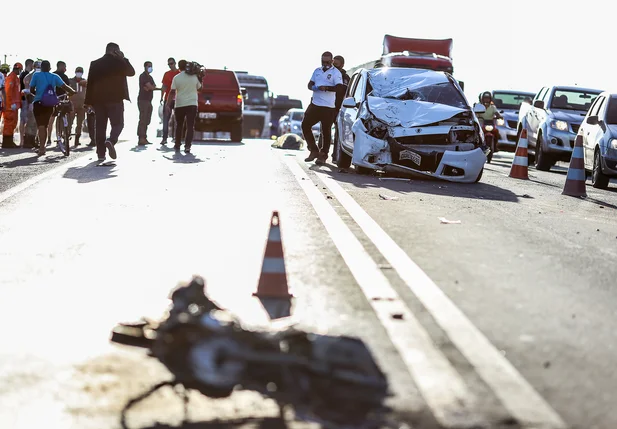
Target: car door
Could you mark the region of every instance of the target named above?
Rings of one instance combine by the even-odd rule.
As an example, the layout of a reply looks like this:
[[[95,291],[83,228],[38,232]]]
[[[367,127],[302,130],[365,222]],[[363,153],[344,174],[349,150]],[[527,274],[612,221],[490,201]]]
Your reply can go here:
[[[588,159],[590,164],[590,169],[593,168],[594,156],[596,147],[602,145],[607,130],[605,120],[608,101],[606,97],[602,97],[602,101],[598,103],[597,115],[598,117],[598,124],[589,127],[587,134],[587,145],[585,159]]]
[[[528,130],[528,141],[535,145],[539,123],[538,113],[539,109],[533,106],[536,101],[540,100],[544,101],[544,97],[549,88],[543,87],[538,93],[535,98],[532,102],[532,107],[528,111],[526,115]]]
[[[593,132],[594,125],[587,123],[587,119],[592,116],[597,116],[600,107],[604,98],[600,96],[595,99],[590,108],[579,129],[578,135],[582,136],[584,152],[584,162],[585,168],[591,170],[593,165],[593,152],[595,145],[591,138],[590,138]]]
[[[342,129],[342,133],[339,133],[339,138],[348,151],[353,151],[354,136],[352,131],[352,127],[358,117],[360,104],[363,100],[366,86],[366,73],[359,72],[353,76],[349,87],[348,96],[354,98],[357,106],[348,108],[342,107],[343,112],[341,116]]]

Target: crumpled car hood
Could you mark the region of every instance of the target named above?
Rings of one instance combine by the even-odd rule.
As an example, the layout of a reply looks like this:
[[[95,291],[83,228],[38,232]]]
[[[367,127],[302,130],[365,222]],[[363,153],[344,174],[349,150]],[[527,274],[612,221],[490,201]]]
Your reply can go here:
[[[446,105],[413,100],[401,100],[390,98],[386,98],[367,96],[368,106],[371,113],[379,120],[390,126],[417,127],[449,119],[458,114],[467,110]]]

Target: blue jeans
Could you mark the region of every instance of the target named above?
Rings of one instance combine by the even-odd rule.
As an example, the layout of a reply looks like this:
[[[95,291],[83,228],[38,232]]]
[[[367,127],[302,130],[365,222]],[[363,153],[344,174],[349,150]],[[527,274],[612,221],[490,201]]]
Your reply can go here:
[[[107,123],[110,122],[111,128],[109,140],[115,145],[116,144],[124,126],[124,105],[123,100],[118,102],[98,104],[94,105],[96,126],[95,125],[97,154],[99,158],[105,157],[106,153],[105,141],[107,140]]]

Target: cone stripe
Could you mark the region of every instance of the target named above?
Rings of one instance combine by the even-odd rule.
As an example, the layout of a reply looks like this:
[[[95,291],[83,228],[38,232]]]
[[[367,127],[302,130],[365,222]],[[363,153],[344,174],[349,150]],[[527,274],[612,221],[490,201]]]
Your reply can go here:
[[[513,165],[524,166],[526,166],[525,161],[526,158],[527,160],[527,157],[519,156],[518,155],[514,157]]]
[[[285,273],[285,265],[284,260],[281,256],[280,258],[265,257],[263,261],[262,269],[262,273]]]
[[[272,244],[272,242],[268,242],[265,252],[264,257],[267,258],[283,258],[284,255],[282,246],[280,243]]]
[[[581,181],[585,181],[586,177],[584,172],[582,170],[578,170],[578,169],[572,171],[569,178],[571,180]]]
[[[271,242],[281,242],[281,237],[280,228],[277,226],[272,226],[270,230],[268,240]]]
[[[584,152],[581,135],[577,135],[570,162],[562,194],[571,196],[580,197],[586,196],[586,175],[584,165]]]

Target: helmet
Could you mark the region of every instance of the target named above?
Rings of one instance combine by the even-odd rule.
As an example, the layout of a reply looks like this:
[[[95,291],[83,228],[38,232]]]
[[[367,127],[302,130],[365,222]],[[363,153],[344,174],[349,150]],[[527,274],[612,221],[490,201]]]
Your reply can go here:
[[[489,98],[492,102],[492,95],[490,91],[484,91],[480,96],[480,101],[481,103],[484,97],[489,97]]]
[[[13,69],[22,69],[23,71],[23,65],[19,62],[18,62],[14,64]]]

